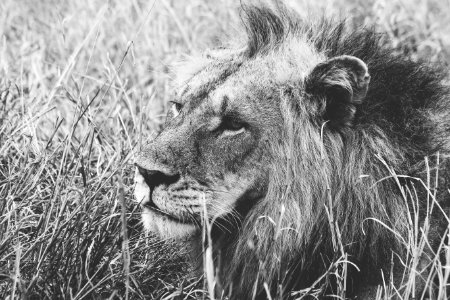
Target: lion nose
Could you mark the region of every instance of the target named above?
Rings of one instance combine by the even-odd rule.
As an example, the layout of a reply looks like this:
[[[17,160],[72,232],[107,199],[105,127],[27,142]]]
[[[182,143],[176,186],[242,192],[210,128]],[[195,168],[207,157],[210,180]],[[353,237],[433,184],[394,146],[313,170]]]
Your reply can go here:
[[[181,175],[177,174],[167,174],[157,170],[148,170],[143,168],[139,166],[137,166],[139,173],[143,176],[146,183],[150,188],[153,188],[157,186],[162,184],[169,185],[178,181]]]

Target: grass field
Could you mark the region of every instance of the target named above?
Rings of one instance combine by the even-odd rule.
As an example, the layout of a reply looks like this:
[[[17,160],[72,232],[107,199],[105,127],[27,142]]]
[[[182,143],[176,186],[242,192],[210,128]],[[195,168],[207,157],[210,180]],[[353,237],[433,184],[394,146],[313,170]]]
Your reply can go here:
[[[183,54],[195,54],[241,33],[238,14],[239,1],[207,0],[178,1],[160,0],[101,1],[97,0],[64,1],[2,0],[0,4],[0,299],[119,299],[171,299],[177,294],[184,294],[178,299],[201,297],[203,292],[184,280],[182,251],[167,241],[161,241],[143,232],[137,207],[132,202],[133,150],[160,128],[171,92],[170,85],[170,66],[183,58]],[[290,1],[305,19],[312,12],[346,18],[353,26],[374,25],[389,35],[392,44],[398,51],[415,59],[422,58],[450,66],[450,0],[418,0],[372,1],[354,0],[316,1]]]

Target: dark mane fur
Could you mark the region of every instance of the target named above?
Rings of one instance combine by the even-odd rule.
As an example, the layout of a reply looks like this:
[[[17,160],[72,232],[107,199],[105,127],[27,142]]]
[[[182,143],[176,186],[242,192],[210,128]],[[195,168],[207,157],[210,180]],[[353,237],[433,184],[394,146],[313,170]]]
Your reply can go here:
[[[243,6],[243,18],[248,38],[247,43],[247,54],[249,58],[266,53],[270,50],[277,49],[286,39],[297,36],[307,36],[315,46],[318,52],[325,52],[329,58],[341,55],[350,55],[360,58],[368,65],[372,79],[369,92],[362,106],[358,111],[356,124],[370,124],[375,123],[387,133],[392,133],[392,138],[407,148],[407,152],[421,159],[429,153],[438,151],[440,147],[444,146],[450,129],[450,124],[440,129],[443,140],[428,140],[435,137],[432,126],[423,126],[428,123],[429,113],[422,110],[431,110],[436,113],[446,113],[443,117],[450,116],[448,112],[449,103],[441,100],[449,94],[449,88],[442,83],[447,79],[448,73],[444,68],[437,65],[433,65],[426,61],[415,62],[397,53],[387,45],[384,35],[376,32],[374,28],[363,28],[349,31],[344,21],[336,22],[323,19],[316,23],[305,23],[295,14],[279,4],[276,12],[269,8],[265,7]],[[440,126],[445,125],[441,121]]]
[[[278,287],[300,289],[308,286],[322,274],[335,256],[329,222],[325,208],[332,195],[334,219],[342,234],[343,247],[349,255],[349,260],[356,263],[362,270],[349,284],[357,290],[359,285],[377,282],[381,269],[388,272],[393,252],[403,254],[406,246],[390,232],[372,219],[377,219],[405,238],[408,231],[407,209],[400,189],[414,188],[422,200],[427,192],[417,183],[406,180],[399,183],[393,179],[381,180],[392,175],[389,168],[400,174],[425,179],[424,157],[431,157],[429,161],[436,162],[436,152],[441,154],[441,185],[448,187],[450,178],[444,157],[450,156],[450,112],[449,89],[443,84],[447,72],[424,61],[416,62],[397,54],[376,31],[370,28],[348,30],[344,22],[321,21],[315,24],[304,22],[281,6],[275,10],[245,6],[242,11],[248,38],[246,55],[249,60],[279,48],[289,39],[305,35],[319,52],[324,52],[328,58],[341,55],[351,55],[359,58],[367,64],[372,79],[367,95],[357,111],[353,127],[337,132],[325,128],[323,135],[323,151],[320,133],[321,122],[314,124],[299,106],[321,110],[310,103],[292,103],[304,98],[295,88],[283,94],[279,100],[283,108],[285,135],[270,145],[274,164],[266,198],[256,204],[245,218],[237,240],[221,239],[223,287],[232,291],[236,299],[251,299],[254,284],[268,283],[274,295],[283,295]],[[261,217],[270,215],[277,226]],[[357,273],[353,268],[350,273]]]

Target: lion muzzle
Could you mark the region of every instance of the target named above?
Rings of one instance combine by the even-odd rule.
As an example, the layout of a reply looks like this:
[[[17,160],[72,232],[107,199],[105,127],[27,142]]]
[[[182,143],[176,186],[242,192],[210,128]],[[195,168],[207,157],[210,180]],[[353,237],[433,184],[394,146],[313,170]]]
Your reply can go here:
[[[156,189],[161,186],[165,186],[167,187],[177,182],[180,178],[180,174],[167,174],[157,170],[148,170],[139,166],[136,167],[135,180],[136,185],[135,188],[135,194],[136,200],[143,206],[151,209],[160,210],[160,208],[154,203],[153,198],[153,194]]]

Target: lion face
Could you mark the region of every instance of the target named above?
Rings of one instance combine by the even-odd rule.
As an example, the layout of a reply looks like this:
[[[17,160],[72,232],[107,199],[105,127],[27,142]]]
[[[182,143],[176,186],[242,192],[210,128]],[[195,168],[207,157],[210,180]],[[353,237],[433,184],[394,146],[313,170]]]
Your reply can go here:
[[[211,60],[199,71],[177,90],[163,130],[156,138],[145,145],[137,157],[135,196],[143,208],[143,218],[146,228],[165,237],[182,237],[194,233],[200,228],[204,217],[211,221],[224,217],[239,218],[243,209],[264,196],[268,172],[268,151],[265,141],[277,134],[275,125],[279,120],[279,111],[275,102],[266,100],[274,96],[271,92],[261,87],[261,82],[270,81],[262,65],[246,64],[236,59],[216,61]]]
[[[195,67],[178,80],[179,84],[163,131],[143,148],[137,157],[136,186],[136,200],[142,203],[144,223],[148,229],[164,236],[181,237],[195,233],[205,218],[213,222],[220,218],[242,220],[258,200],[263,198],[269,188],[269,172],[277,167],[272,155],[283,141],[303,134],[291,131],[293,122],[303,122],[305,134],[319,136],[321,124],[326,117],[332,127],[345,126],[351,123],[354,113],[354,106],[365,95],[369,78],[366,65],[359,59],[345,55],[325,61],[324,55],[315,51],[307,41],[295,40],[294,44],[265,55],[250,57],[238,52],[234,53],[220,52],[218,56],[208,55],[205,60],[193,62]],[[323,109],[323,102],[327,102],[327,109]],[[296,116],[285,112],[295,111]],[[303,49],[302,54],[298,54],[298,48]],[[284,180],[279,178],[271,179],[277,181]],[[306,103],[309,109],[303,109]]]

